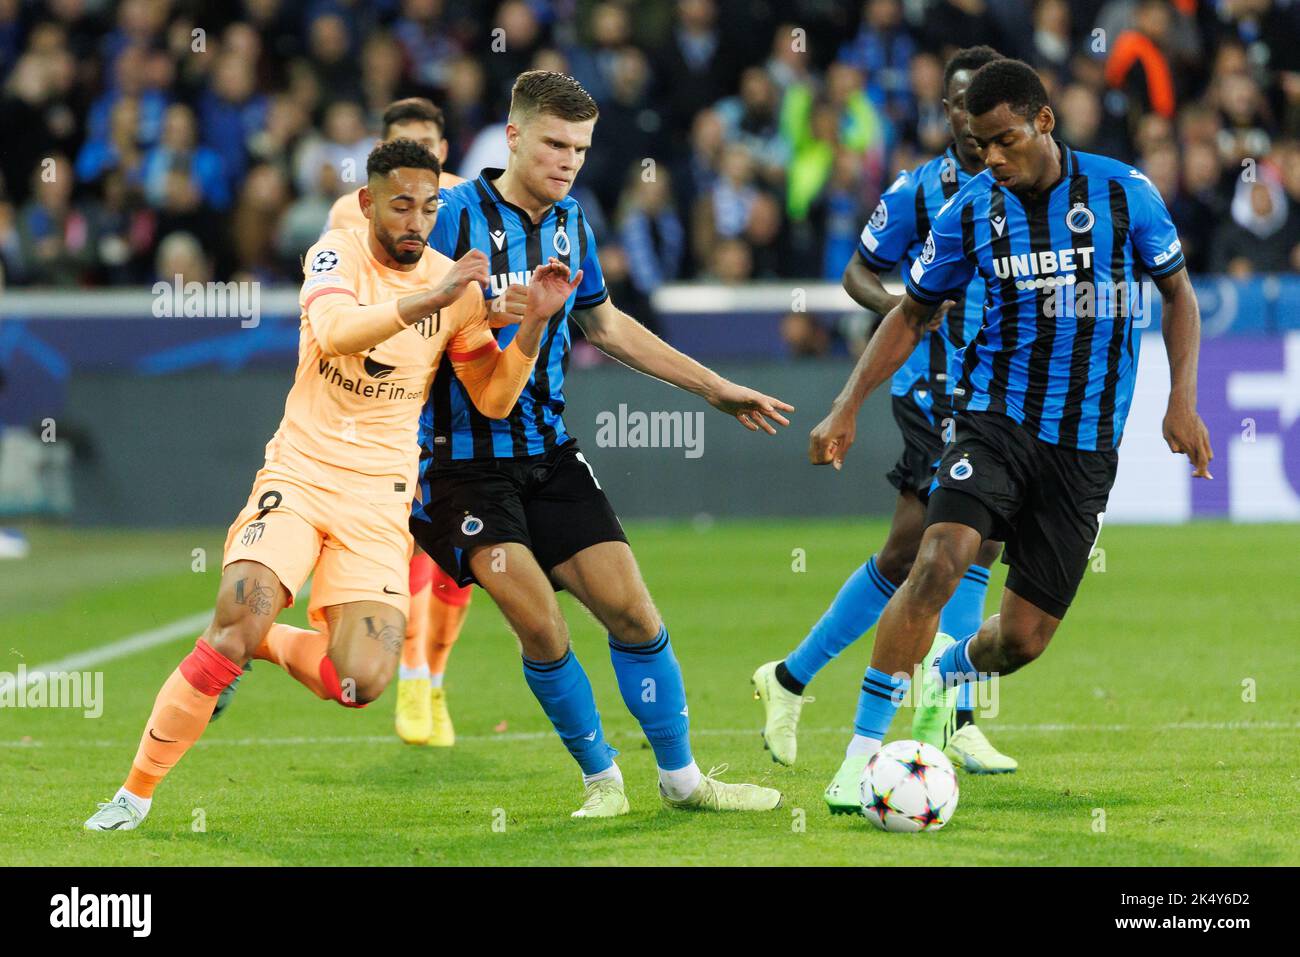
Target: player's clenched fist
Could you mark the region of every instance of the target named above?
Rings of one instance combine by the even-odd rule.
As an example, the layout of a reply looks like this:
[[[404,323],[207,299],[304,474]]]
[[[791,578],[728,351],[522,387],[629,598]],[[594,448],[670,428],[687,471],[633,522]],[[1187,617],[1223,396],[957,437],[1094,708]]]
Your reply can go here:
[[[833,407],[831,411],[810,433],[809,459],[815,465],[832,464],[837,471],[842,468],[844,456],[855,440],[856,430],[856,417]]]
[[[482,286],[487,286],[490,277],[488,256],[479,249],[475,248],[469,251],[453,264],[434,289],[435,300],[433,308],[438,309],[448,306],[463,294],[468,283],[475,282]]]
[[[545,321],[563,308],[567,300],[581,282],[583,274],[581,268],[571,279],[568,266],[552,256],[546,264],[535,269],[527,286],[514,284],[508,287],[502,298],[503,304],[501,312],[507,322],[530,321]]]

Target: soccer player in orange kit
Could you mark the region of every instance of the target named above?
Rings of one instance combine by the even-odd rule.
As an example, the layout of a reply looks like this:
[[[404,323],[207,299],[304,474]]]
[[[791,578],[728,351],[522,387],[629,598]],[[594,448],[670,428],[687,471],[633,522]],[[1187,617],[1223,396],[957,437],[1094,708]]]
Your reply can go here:
[[[508,415],[530,375],[547,321],[568,299],[582,275],[570,282],[567,266],[553,260],[531,278],[527,315],[517,337],[502,351],[490,332],[482,289],[489,276],[487,257],[475,250],[453,263],[425,243],[437,215],[439,160],[421,144],[402,139],[382,144],[370,154],[361,202],[368,230],[328,231],[307,253],[301,303],[299,364],[279,428],[268,444],[248,502],[228,531],[214,619],[159,692],[126,782],[83,826],[88,830],[132,830],[145,820],[155,787],[206,729],[218,697],[252,657],[274,662],[320,697],[358,708],[382,694],[396,667],[408,611],[408,564],[413,546],[407,523],[417,470],[417,423],[426,394],[444,351],[481,412],[492,418]],[[308,631],[274,622],[314,570]]]
[[[461,586],[418,548],[411,557],[409,583],[411,601],[400,665],[395,724],[397,734],[406,743],[448,747],[454,744],[454,731],[442,682],[449,654],[459,636],[472,596],[472,586]],[[382,117],[382,142],[400,138],[412,139],[431,150],[443,163],[448,152],[443,111],[428,99],[413,97],[390,102]],[[331,207],[326,228],[368,228],[356,190],[340,197]],[[439,176],[439,188],[445,189],[465,181],[444,169]]]

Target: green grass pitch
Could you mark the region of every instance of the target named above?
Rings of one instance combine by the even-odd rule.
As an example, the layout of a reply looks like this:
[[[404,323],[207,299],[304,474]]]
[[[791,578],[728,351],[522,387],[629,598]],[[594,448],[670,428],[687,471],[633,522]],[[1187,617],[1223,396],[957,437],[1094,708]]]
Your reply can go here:
[[[774,766],[760,744],[761,710],[747,680],[757,664],[781,655],[802,637],[844,579],[884,538],[883,522],[846,521],[629,525],[631,539],[685,671],[696,756],[702,767],[729,762],[728,777],[782,788],[786,806],[765,815],[704,815],[667,811],[657,801],[652,755],[617,693],[601,629],[564,595],[575,647],[593,681],[608,735],[619,751],[633,812],[613,821],[581,822],[567,817],[580,801],[579,775],[524,684],[514,640],[488,598],[479,591],[450,665],[448,691],[460,740],[451,751],[402,746],[391,732],[395,689],[360,713],[319,701],[269,664],[256,664],[231,708],[160,787],[148,822],[134,833],[90,834],[80,824],[122,782],[157,688],[192,643],[192,636],[105,662],[103,716],[48,709],[0,709],[0,839],[6,864],[117,865],[777,864],[1300,865],[1300,677],[1295,526],[1107,527],[1078,601],[1044,658],[1003,683],[999,714],[982,722],[993,740],[1021,761],[1021,773],[999,778],[962,777],[960,805],[952,823],[938,834],[894,835],[877,832],[860,819],[829,817],[820,797],[847,740],[871,634],[826,669],[809,689],[796,768]],[[147,532],[32,529],[32,557],[0,564],[0,671],[43,665],[210,609],[219,573],[219,530]],[[891,737],[909,736],[910,712],[903,711]],[[1006,570],[999,565],[989,594],[992,611]],[[192,571],[195,548],[206,549],[207,571]],[[286,618],[302,624],[301,605]]]

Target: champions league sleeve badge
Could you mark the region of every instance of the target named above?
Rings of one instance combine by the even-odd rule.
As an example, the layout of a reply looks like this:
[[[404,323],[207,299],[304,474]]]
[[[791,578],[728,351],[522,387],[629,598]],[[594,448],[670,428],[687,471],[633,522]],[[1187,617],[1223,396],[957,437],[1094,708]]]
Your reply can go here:
[[[331,249],[323,249],[317,252],[310,265],[310,272],[314,274],[328,272],[336,268],[339,262],[339,256],[337,252]]]
[[[888,219],[888,209],[883,199],[878,202],[868,222],[868,227],[874,232],[878,232],[886,227]]]
[[[932,264],[936,256],[936,248],[932,231],[927,236],[920,258],[921,264],[926,265]]]

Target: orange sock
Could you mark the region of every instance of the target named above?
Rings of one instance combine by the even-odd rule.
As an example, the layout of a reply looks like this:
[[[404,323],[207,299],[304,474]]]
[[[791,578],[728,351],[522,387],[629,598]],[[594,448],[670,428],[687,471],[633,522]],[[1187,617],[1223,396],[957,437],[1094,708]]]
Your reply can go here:
[[[468,611],[468,602],[461,604],[452,604],[444,601],[436,592],[431,603],[429,618],[431,626],[428,630],[427,661],[431,676],[441,676],[445,671],[450,653],[460,634],[462,626]]]
[[[209,722],[220,692],[242,673],[241,667],[199,639],[194,649],[168,678],[159,693],[125,784],[126,790],[140,798],[151,798],[156,786],[201,735]]]
[[[430,639],[429,633],[432,626],[430,606],[432,601],[430,584],[426,583],[423,588],[411,592],[410,610],[405,637],[402,648],[401,663],[403,669],[420,670],[428,666],[426,655]]]
[[[334,697],[321,673],[321,667],[328,650],[328,637],[321,632],[293,627],[276,622],[272,625],[268,633],[253,655],[255,659],[270,661],[283,669],[292,677],[322,699],[330,699]]]

